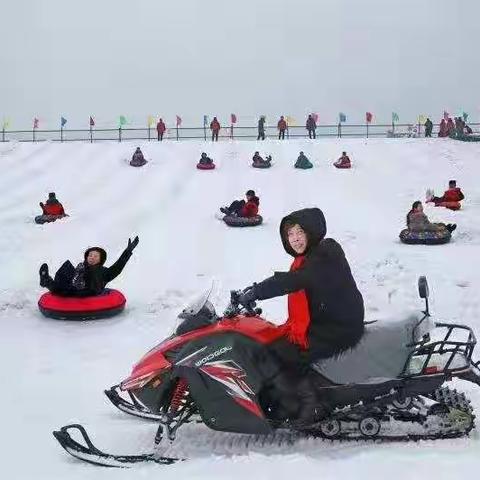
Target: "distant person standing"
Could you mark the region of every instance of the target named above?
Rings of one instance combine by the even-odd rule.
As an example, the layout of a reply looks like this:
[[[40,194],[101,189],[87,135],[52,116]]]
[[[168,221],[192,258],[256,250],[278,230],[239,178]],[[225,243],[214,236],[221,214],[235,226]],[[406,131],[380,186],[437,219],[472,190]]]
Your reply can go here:
[[[280,140],[284,140],[285,138],[285,132],[287,128],[287,123],[283,116],[281,116],[280,119],[277,124],[277,128],[279,132],[278,139]]]
[[[212,132],[212,142],[214,141],[218,141],[218,137],[219,133],[221,127],[219,122],[215,116],[210,124],[210,128]]]
[[[425,129],[425,137],[432,137],[433,125],[433,123],[428,117],[424,125]]]
[[[166,131],[166,126],[162,118],[160,118],[157,124],[156,129],[157,129],[158,141],[162,141],[163,139],[164,132]]]
[[[258,133],[257,140],[265,140],[265,123],[266,119],[265,116],[260,116],[259,120],[258,121]]]
[[[316,137],[316,130],[317,126],[315,120],[311,114],[309,114],[306,123],[306,128],[308,132],[310,140],[311,138],[315,139]]]

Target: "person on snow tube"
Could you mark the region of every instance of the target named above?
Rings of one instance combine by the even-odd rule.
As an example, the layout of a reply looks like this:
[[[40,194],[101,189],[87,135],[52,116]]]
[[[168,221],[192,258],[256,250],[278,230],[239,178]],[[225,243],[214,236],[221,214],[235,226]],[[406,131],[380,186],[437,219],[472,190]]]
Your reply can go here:
[[[198,163],[198,165],[202,165],[206,166],[209,165],[213,165],[213,160],[207,156],[208,155],[204,152],[202,152],[201,155],[201,157]]]
[[[461,208],[460,202],[465,198],[463,193],[460,188],[456,186],[456,180],[450,180],[449,182],[448,189],[444,193],[442,197],[435,197],[432,192],[427,192],[427,203],[432,202],[437,206],[442,206],[453,210],[457,210]]]
[[[447,230],[451,233],[456,229],[456,224],[432,223],[429,220],[427,216],[423,211],[423,206],[421,201],[415,201],[412,205],[411,209],[408,213],[406,219],[407,227],[409,231],[414,232],[439,232]]]
[[[43,215],[47,215],[64,216],[65,214],[64,208],[62,204],[58,200],[54,191],[48,194],[48,198],[45,203],[41,202],[39,204],[42,210]]]
[[[248,190],[246,193],[246,200],[237,200],[233,201],[229,207],[221,207],[220,210],[223,213],[228,216],[233,216],[249,218],[256,217],[259,211],[259,199],[253,190]]]
[[[309,365],[317,360],[329,358],[355,346],[361,340],[364,330],[364,305],[362,295],[358,289],[342,247],[333,238],[325,238],[327,230],[325,217],[319,208],[307,208],[291,213],[283,218],[280,224],[280,235],[285,251],[294,258],[289,272],[277,272],[272,276],[245,289],[239,299],[241,304],[248,305],[257,300],[263,300],[288,294],[288,321],[279,327],[283,330],[283,337],[272,345],[272,352],[283,366],[280,377],[275,379],[275,384],[287,398],[291,398],[291,405],[297,405],[299,422],[309,421],[314,412],[315,408],[319,409],[325,400],[317,398],[309,376]]]
[[[146,164],[147,162],[140,148],[141,147],[137,147],[134,153],[130,162],[131,167],[132,166],[142,166]]]
[[[84,254],[84,261],[78,264],[76,268],[67,259],[56,273],[54,280],[50,277],[47,263],[42,264],[39,271],[40,279],[40,286],[46,288],[52,293],[56,295],[68,297],[82,297],[95,296],[101,294],[107,284],[114,279],[121,273],[139,242],[138,236],[136,236],[133,241],[129,238],[127,247],[115,263],[108,268],[104,266],[107,257],[107,253],[103,248],[97,247],[92,247],[87,249]]]
[[[305,155],[303,151],[301,151],[294,166],[295,168],[306,169],[311,168],[314,166],[313,165]]]
[[[271,163],[272,159],[271,155],[267,156],[264,160],[260,155],[258,151],[257,150],[252,158],[253,166],[259,166],[263,167],[267,166],[271,166]]]
[[[351,161],[346,152],[342,152],[342,156],[335,162],[334,161],[334,166],[338,168],[351,168]]]

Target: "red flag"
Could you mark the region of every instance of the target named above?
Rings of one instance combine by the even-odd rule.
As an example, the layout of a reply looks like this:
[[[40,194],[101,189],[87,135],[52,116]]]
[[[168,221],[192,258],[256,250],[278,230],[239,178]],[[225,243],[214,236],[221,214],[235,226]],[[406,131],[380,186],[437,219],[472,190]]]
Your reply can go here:
[[[93,117],[91,116],[90,115],[89,121],[89,125],[91,126],[95,126],[95,122]]]
[[[443,112],[443,117],[445,120],[446,122],[449,118],[449,113],[446,111]]]
[[[317,113],[312,113],[312,116],[316,124],[318,122],[319,116]]]
[[[176,118],[176,125],[177,127],[181,125],[182,124],[182,120],[180,116],[177,115]]]
[[[33,124],[33,128],[36,129],[39,127],[39,119],[35,117],[34,120]]]
[[[366,112],[366,121],[367,123],[371,123],[371,122],[373,118],[373,114],[370,112]]]
[[[237,122],[237,118],[235,114],[233,112],[231,115],[231,122],[232,124],[236,124]]]

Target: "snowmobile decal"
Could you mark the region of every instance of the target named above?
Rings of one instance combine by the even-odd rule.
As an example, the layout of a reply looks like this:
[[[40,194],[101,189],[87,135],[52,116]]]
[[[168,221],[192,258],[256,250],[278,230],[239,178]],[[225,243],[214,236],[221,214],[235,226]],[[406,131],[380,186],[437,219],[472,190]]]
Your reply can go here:
[[[227,393],[240,405],[262,419],[265,415],[257,404],[250,396],[255,394],[248,384],[244,380],[247,376],[245,371],[235,362],[231,360],[219,360],[221,361],[209,362],[199,369],[213,379],[227,387]]]

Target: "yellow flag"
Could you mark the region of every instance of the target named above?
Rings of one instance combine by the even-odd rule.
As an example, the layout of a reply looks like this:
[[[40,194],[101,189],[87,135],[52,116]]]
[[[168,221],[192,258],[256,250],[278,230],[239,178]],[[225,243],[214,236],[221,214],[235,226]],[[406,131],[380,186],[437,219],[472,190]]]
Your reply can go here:
[[[426,116],[422,114],[423,115],[419,115],[418,119],[418,123],[423,124],[426,122]]]
[[[2,129],[4,130],[8,129],[10,125],[10,121],[6,119],[6,120],[3,121],[3,124]]]
[[[148,127],[152,127],[150,126],[154,125],[155,121],[153,116],[149,115],[147,121],[147,122]]]
[[[295,126],[296,124],[296,122],[294,118],[290,116],[287,116],[286,119],[287,124],[291,126]]]

